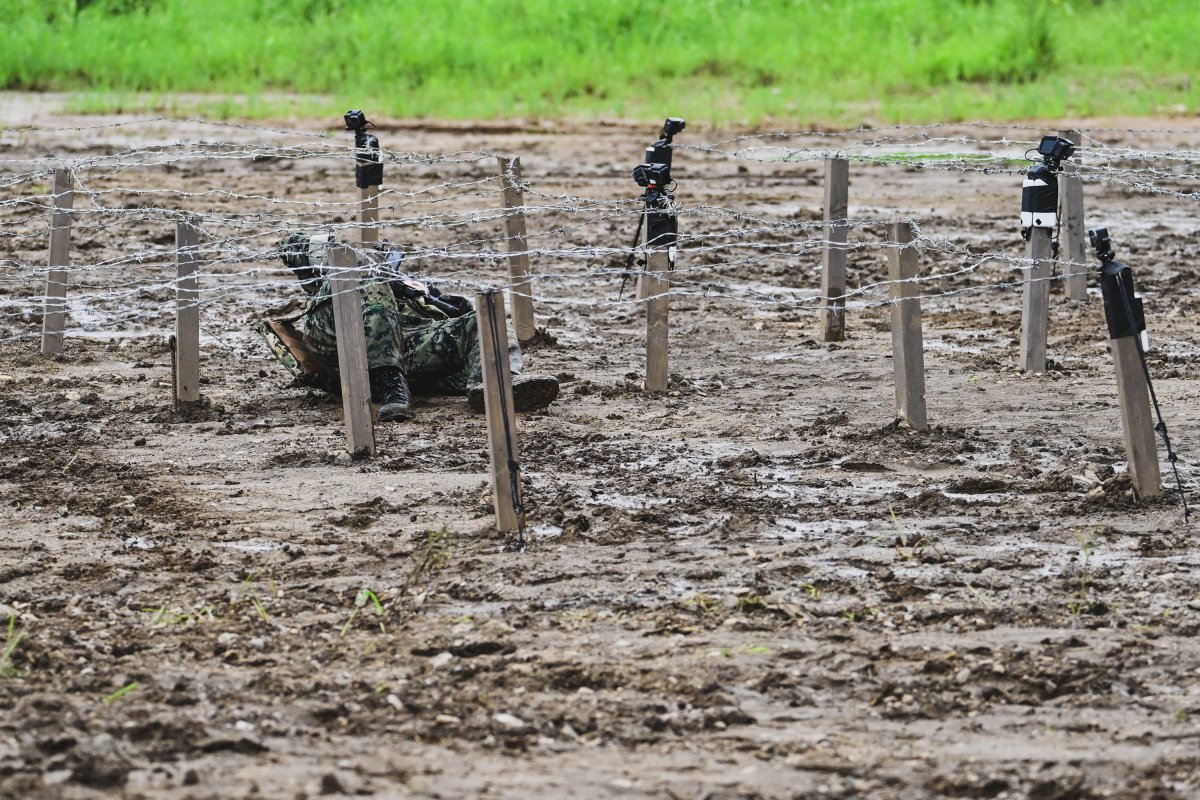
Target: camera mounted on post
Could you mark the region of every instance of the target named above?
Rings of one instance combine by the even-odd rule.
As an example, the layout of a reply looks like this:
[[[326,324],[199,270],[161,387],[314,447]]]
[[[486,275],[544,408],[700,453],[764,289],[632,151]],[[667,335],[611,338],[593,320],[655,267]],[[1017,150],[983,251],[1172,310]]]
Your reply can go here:
[[[1075,151],[1075,145],[1067,139],[1053,135],[1044,135],[1035,150],[1042,159],[1042,164],[1036,164],[1029,169],[1023,185],[1021,215],[1021,235],[1027,241],[1032,228],[1058,229],[1058,184],[1057,173],[1061,171],[1063,160],[1070,157]],[[1032,150],[1027,152],[1027,158]]]
[[[670,172],[672,161],[673,137],[685,129],[686,123],[682,118],[670,117],[664,123],[659,139],[645,149],[644,163],[634,169],[633,176],[638,185],[648,189],[653,188],[660,189],[671,182]]]
[[[1115,255],[1107,227],[1088,230],[1088,237],[1101,262],[1100,286],[1110,338],[1115,339],[1140,335],[1146,328],[1144,305],[1142,299],[1135,294],[1132,271],[1128,265],[1115,260]]]
[[[1091,244],[1096,251],[1097,256],[1101,261],[1103,266],[1115,259],[1115,254],[1113,250],[1110,236],[1107,228],[1096,228],[1088,231],[1088,236]]]
[[[634,168],[632,175],[635,182],[645,190],[641,198],[646,206],[647,246],[674,247],[677,230],[677,220],[672,208],[674,197],[668,190],[673,189],[671,172],[673,137],[686,128],[685,120],[677,117],[668,117],[664,123],[659,139],[645,149],[645,162]]]
[[[636,184],[645,190],[639,199],[644,203],[645,212],[640,215],[632,246],[627,257],[625,272],[622,281],[622,289],[632,273],[640,240],[643,222],[647,229],[646,246],[667,249],[673,267],[675,246],[678,229],[677,217],[674,210],[674,195],[668,192],[674,188],[671,170],[673,138],[687,127],[683,118],[669,116],[664,123],[658,139],[645,149],[644,162],[633,169],[632,176]]]
[[[357,188],[364,188],[383,185],[383,167],[378,137],[366,132],[367,127],[375,127],[365,116],[363,110],[352,110],[345,113],[344,120],[347,130],[354,131],[355,137],[356,161],[355,175]]]
[[[1045,135],[1037,147],[1037,152],[1042,156],[1044,164],[1054,172],[1060,171],[1062,161],[1074,154],[1076,148],[1075,144],[1064,138],[1052,135]]]

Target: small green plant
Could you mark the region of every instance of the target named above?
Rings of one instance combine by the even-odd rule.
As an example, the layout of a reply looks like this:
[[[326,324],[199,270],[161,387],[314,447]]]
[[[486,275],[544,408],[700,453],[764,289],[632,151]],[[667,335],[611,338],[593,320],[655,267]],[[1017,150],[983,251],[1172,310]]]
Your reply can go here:
[[[419,559],[410,572],[405,587],[413,586],[428,578],[436,576],[449,560],[451,552],[452,536],[448,527],[444,526],[437,530],[428,531],[425,535],[425,544]]]
[[[888,509],[895,533],[895,552],[897,557],[910,562],[920,559],[927,551],[940,560],[944,560],[948,555],[944,547],[929,535],[921,533],[913,534],[907,534],[893,507],[889,504]],[[885,537],[877,537],[876,542]]]
[[[25,633],[25,629],[16,630],[16,615],[12,614],[9,618],[4,645],[0,652],[0,678],[20,678],[24,676],[24,672],[15,667],[13,663],[13,656]]]
[[[1091,561],[1095,551],[1095,543],[1087,534],[1078,528],[1072,528],[1080,549],[1080,560],[1077,583],[1074,595],[1068,602],[1068,611],[1077,618],[1085,613],[1089,613],[1095,608],[1095,604],[1088,599],[1090,580],[1090,569]]]
[[[770,648],[760,645],[747,644],[735,648],[723,647],[713,653],[727,659],[732,658],[738,655],[765,655],[771,652]]]
[[[697,592],[683,601],[687,605],[694,606],[704,614],[708,614],[714,611],[720,606],[720,600],[702,592]]]
[[[165,604],[158,608],[143,608],[142,611],[151,615],[150,624],[155,627],[165,627],[177,625],[188,626],[198,624],[203,621],[213,620],[212,605],[206,605],[195,611],[176,610]]]
[[[271,618],[260,598],[256,595],[252,595],[251,600],[252,604],[256,612],[264,622],[270,622]]]
[[[271,617],[257,592],[253,590],[260,578],[268,573],[271,567],[282,557],[277,551],[272,554],[263,564],[248,574],[241,583],[241,592],[249,594],[250,601],[257,614],[263,621],[270,622]],[[266,581],[266,587],[269,594],[274,594],[277,590],[275,582],[268,574]]]
[[[382,603],[376,594],[370,589],[364,587],[357,595],[348,619],[340,631],[340,637],[344,637],[349,631],[360,611],[370,602],[375,610],[377,616],[382,618],[385,613]],[[380,618],[379,625],[381,633],[386,633],[384,622]]]
[[[134,691],[138,685],[136,682],[131,682],[118,689],[110,694],[105,696],[102,701],[106,704],[112,704],[123,697]]]
[[[758,595],[754,594],[750,594],[739,597],[738,604],[738,610],[742,613],[755,613],[763,611],[767,609],[767,603]]]
[[[821,590],[812,583],[804,583],[800,588],[807,594],[810,599],[819,600],[821,596]]]
[[[990,608],[992,604],[984,594],[977,588],[968,582],[964,582],[964,587],[970,595],[976,599],[985,608]]]

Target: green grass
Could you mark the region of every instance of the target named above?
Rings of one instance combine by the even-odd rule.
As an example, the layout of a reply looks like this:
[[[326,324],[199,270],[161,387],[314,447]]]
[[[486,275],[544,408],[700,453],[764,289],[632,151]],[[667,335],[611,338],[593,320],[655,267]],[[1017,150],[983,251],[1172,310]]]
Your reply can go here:
[[[84,91],[84,108],[164,111],[222,116],[286,117],[363,107],[373,114],[410,118],[624,118],[655,121],[669,114],[710,123],[910,121],[1192,112],[1198,105],[1192,77],[1200,63],[1193,32],[1200,28],[1200,5],[1192,0],[745,0],[687,0],[681,3],[648,3],[629,0],[456,0],[449,2],[362,0],[0,0],[0,89]]]
[[[16,614],[9,616],[4,642],[0,649],[0,678],[19,678],[24,676],[24,672],[14,666],[13,659],[16,650],[25,634],[25,629],[16,630]]]

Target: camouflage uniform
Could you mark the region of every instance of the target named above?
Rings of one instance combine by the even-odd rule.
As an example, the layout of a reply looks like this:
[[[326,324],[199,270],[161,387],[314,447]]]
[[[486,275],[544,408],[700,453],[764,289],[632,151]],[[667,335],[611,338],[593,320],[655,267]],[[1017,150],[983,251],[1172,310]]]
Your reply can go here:
[[[440,295],[447,302],[431,303],[423,285],[373,273],[361,285],[363,319],[368,368],[399,366],[415,393],[462,395],[482,380],[477,316],[464,298]],[[288,249],[303,245],[309,255],[304,266],[322,267],[328,238],[293,234],[282,245],[287,263],[295,269],[312,298],[299,320],[304,344],[336,378],[337,352],[333,307],[330,297],[330,284],[315,271],[307,279],[287,258]],[[317,383],[296,368],[296,359],[289,353],[282,352],[265,329],[264,334],[279,358],[293,374],[309,383]],[[510,365],[514,374],[520,373],[521,359],[515,336],[509,330]],[[457,307],[457,316],[445,309],[446,304]],[[399,298],[393,284],[397,285],[403,297]],[[323,388],[333,388],[327,383],[318,383]]]

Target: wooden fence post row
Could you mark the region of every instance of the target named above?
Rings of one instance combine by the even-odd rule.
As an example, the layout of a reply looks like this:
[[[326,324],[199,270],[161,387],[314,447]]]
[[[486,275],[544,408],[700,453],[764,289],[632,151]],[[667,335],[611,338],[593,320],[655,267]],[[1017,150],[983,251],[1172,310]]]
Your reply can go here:
[[[177,275],[176,287],[177,301],[174,368],[175,405],[199,402],[200,397],[199,384],[199,306],[200,298],[196,273],[196,250],[199,240],[198,231],[191,219],[176,223]]]
[[[503,295],[495,290],[476,294],[476,304],[481,352],[483,385],[491,462],[494,506],[497,530],[503,532],[524,531],[524,516],[510,367]]]
[[[519,344],[526,344],[533,341],[537,335],[532,304],[532,282],[530,276],[523,192],[521,188],[521,167],[519,157],[500,157],[498,159],[504,184],[503,199],[509,255],[510,293],[513,325]]]
[[[1110,339],[1118,391],[1118,396],[1128,468],[1132,485],[1139,498],[1158,497],[1162,492],[1161,479],[1148,386],[1139,352],[1138,334]]]
[[[53,202],[54,210],[52,214],[49,247],[47,284],[45,293],[41,352],[48,355],[61,353],[63,349],[63,334],[65,326],[66,293],[69,278],[71,229],[70,224],[70,214],[73,204],[73,179],[68,169],[55,169],[53,180]]]
[[[360,188],[360,209],[359,213],[360,235],[360,242],[364,245],[371,245],[379,241],[379,204],[380,186],[366,186]]]
[[[911,281],[918,276],[918,253],[912,242],[914,237],[911,222],[891,223],[888,233],[889,239],[894,246],[889,255],[889,277],[892,297],[891,318],[895,389],[896,414],[915,430],[923,431],[928,428],[926,406],[920,290],[919,285]]]
[[[1078,301],[1087,300],[1087,264],[1084,205],[1082,182],[1077,176],[1079,168],[1078,162],[1067,161],[1064,165],[1063,173],[1060,182],[1063,218],[1062,267],[1066,275],[1065,282],[1067,299]],[[1078,130],[1061,131],[1062,137],[1078,145],[1082,138]]]
[[[823,340],[827,342],[841,341],[845,340],[846,246],[848,239],[847,217],[848,213],[848,174],[849,160],[841,158],[829,158],[825,160],[824,216],[826,224],[826,240],[824,245],[821,284],[822,303],[821,318]]]
[[[668,354],[669,274],[670,265],[669,254],[666,250],[656,249],[648,253],[646,270],[643,274],[647,306],[647,347],[645,389],[649,392],[663,392],[667,390],[669,379]]]
[[[347,450],[352,455],[366,454],[371,457],[377,455],[370,404],[370,389],[358,270],[354,252],[343,243],[329,246],[329,262],[332,268],[329,280],[333,306],[341,390],[347,435]]]
[[[1049,302],[1049,281],[1051,277],[1051,233],[1049,228],[1031,227],[1026,245],[1026,258],[1032,262],[1024,278],[1021,328],[1019,350],[1019,369],[1024,372],[1045,372],[1047,363],[1048,310]]]

